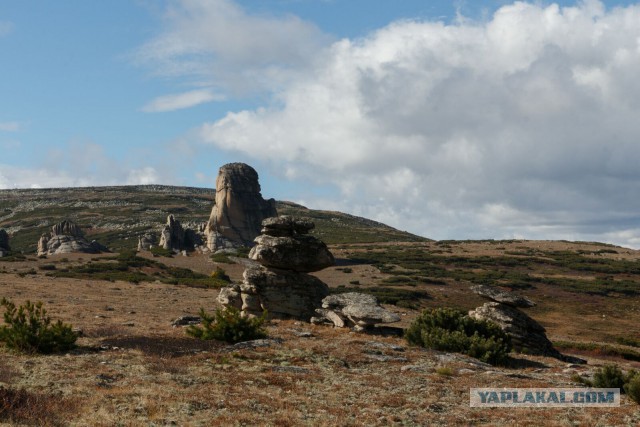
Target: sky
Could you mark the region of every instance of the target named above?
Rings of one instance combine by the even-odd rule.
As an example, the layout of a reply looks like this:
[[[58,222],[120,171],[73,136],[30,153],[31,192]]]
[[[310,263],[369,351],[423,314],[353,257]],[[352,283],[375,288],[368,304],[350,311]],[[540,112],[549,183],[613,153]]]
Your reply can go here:
[[[259,172],[263,196],[296,202],[317,209],[337,210],[369,218],[433,239],[537,239],[599,241],[640,249],[640,2],[587,0],[552,2],[380,0],[67,0],[63,2],[25,0],[0,3],[0,188],[35,188],[135,184],[162,184],[214,188],[218,168],[227,162],[245,161]]]

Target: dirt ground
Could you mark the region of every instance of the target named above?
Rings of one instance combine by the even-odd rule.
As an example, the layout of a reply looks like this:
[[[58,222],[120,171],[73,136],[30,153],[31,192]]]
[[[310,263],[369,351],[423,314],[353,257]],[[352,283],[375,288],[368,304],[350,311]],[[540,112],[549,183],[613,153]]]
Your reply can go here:
[[[608,361],[587,355],[588,365],[572,365],[553,359],[519,355],[513,368],[495,368],[466,357],[410,347],[403,338],[371,336],[294,321],[272,321],[267,327],[269,339],[252,345],[228,345],[215,342],[201,342],[187,336],[182,327],[173,327],[170,322],[179,316],[196,314],[201,307],[211,311],[217,307],[217,290],[152,283],[111,282],[47,277],[37,266],[48,263],[84,264],[95,255],[61,256],[0,264],[0,296],[22,304],[25,300],[42,301],[52,317],[71,324],[83,332],[76,350],[60,355],[25,355],[0,349],[0,389],[24,390],[37,396],[22,422],[33,425],[108,426],[149,426],[272,425],[276,426],[397,425],[501,425],[505,426],[640,425],[640,406],[623,396],[621,407],[608,409],[537,408],[501,409],[471,408],[468,403],[470,387],[580,387],[571,379],[574,374],[588,375]],[[613,302],[602,300],[577,301],[576,307],[589,307],[582,315],[558,299],[566,294],[541,289],[538,309],[530,313],[547,327],[551,339],[584,335],[596,337],[611,332],[611,317],[617,322],[616,328],[637,330],[637,310],[632,316],[615,313]],[[373,266],[357,265],[348,274],[334,266],[316,274],[332,287],[357,279],[365,286],[384,276]],[[483,302],[468,292],[468,283],[446,287],[431,285],[429,305],[444,305],[451,301],[462,301],[472,307]],[[209,273],[217,266],[207,256],[161,258],[163,263]],[[241,280],[243,267],[236,264],[220,264],[234,281]],[[387,306],[401,315],[406,326],[418,311]],[[350,248],[334,247],[333,251],[339,261]],[[566,316],[582,316],[584,323],[566,322]],[[622,301],[633,310],[638,301]],[[617,361],[626,370],[634,363]],[[610,321],[602,323],[603,313]]]

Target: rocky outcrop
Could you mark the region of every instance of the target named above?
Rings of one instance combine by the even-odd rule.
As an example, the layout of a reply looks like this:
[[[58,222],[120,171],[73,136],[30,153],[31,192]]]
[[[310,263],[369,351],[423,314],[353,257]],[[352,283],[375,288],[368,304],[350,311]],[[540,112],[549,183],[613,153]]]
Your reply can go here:
[[[513,348],[517,351],[529,354],[552,357],[564,360],[568,359],[552,346],[551,341],[547,338],[545,328],[517,307],[531,307],[536,304],[527,298],[492,287],[480,285],[471,287],[472,292],[492,301],[469,312],[469,316],[475,319],[492,321],[511,337]]]
[[[267,267],[292,270],[299,272],[312,272],[321,270],[334,264],[335,260],[325,243],[314,237],[305,234],[315,227],[312,222],[304,220],[298,220],[288,216],[283,216],[265,219],[263,222],[262,234],[255,239],[256,246],[252,248],[248,257]]]
[[[0,257],[2,257],[6,255],[10,250],[9,242],[9,238],[8,234],[4,229],[0,229]]]
[[[261,315],[265,309],[270,318],[294,318],[308,321],[315,314],[315,309],[321,306],[322,301],[329,293],[328,286],[320,280],[305,272],[316,271],[331,260],[333,264],[333,257],[323,243],[312,237],[304,234],[309,230],[308,226],[309,222],[288,217],[263,220],[265,234],[276,227],[281,234],[286,234],[288,241],[284,244],[264,237],[277,237],[264,234],[255,239],[260,242],[250,253],[249,257],[258,262],[247,267],[244,272],[242,284],[236,284],[221,290],[218,300],[221,304],[238,308],[246,315]],[[310,250],[316,250],[320,248],[320,262],[308,254]],[[301,256],[290,250],[292,244],[307,255]],[[270,256],[261,256],[267,252]]]
[[[137,251],[146,251],[158,245],[158,240],[156,235],[151,233],[147,233],[138,237],[138,242]]]
[[[525,308],[534,307],[536,304],[529,299],[511,292],[507,292],[495,287],[484,285],[476,285],[471,287],[471,290],[475,293],[489,300],[515,307],[520,307]]]
[[[170,250],[175,250],[179,251],[185,249],[185,231],[179,221],[175,220],[174,215],[168,215],[166,224],[161,232],[160,241],[160,246],[165,249]]]
[[[257,172],[250,166],[243,163],[231,163],[221,167],[216,182],[216,193],[214,205],[205,232],[208,250],[214,251],[245,246],[249,247],[253,245],[253,240],[260,234],[261,224],[265,218],[277,216],[274,199],[266,200],[262,198]]]
[[[108,252],[107,248],[95,241],[89,242],[84,236],[80,228],[74,223],[68,220],[65,220],[52,227],[51,233],[42,235],[38,243],[38,255],[45,255],[62,254],[78,252],[83,253],[95,253]]]
[[[353,292],[327,296],[322,301],[322,308],[316,309],[316,316],[311,319],[312,323],[331,323],[336,327],[352,327],[358,331],[365,331],[373,329],[376,325],[381,324],[392,323],[400,321],[400,316],[381,307],[376,298],[372,295]]]

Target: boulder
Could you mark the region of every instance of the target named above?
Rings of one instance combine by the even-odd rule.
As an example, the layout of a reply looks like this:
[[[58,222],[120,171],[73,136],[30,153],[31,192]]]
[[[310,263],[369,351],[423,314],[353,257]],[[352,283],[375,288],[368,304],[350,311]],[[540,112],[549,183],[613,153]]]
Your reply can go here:
[[[0,229],[0,257],[4,256],[4,255],[10,251],[9,241],[9,237],[7,232],[3,229]]]
[[[40,237],[38,244],[38,255],[45,255],[62,254],[78,252],[83,253],[95,253],[108,252],[108,249],[94,240],[90,242],[85,238],[80,228],[74,223],[68,220],[65,220],[53,226],[50,234],[45,234]]]
[[[262,221],[266,218],[276,216],[275,199],[266,200],[262,198],[257,172],[250,166],[243,163],[230,163],[221,167],[216,182],[216,192],[214,205],[205,232],[208,250],[215,251],[226,248],[249,247],[253,245],[253,241],[260,233]]]
[[[256,246],[252,248],[249,254],[249,258],[256,261],[265,266],[274,268],[287,269],[302,272],[309,272],[318,271],[333,265],[335,261],[333,256],[323,242],[312,236],[299,235],[282,237],[276,237],[262,234],[255,239]]]
[[[520,310],[514,307],[498,302],[489,302],[469,312],[469,316],[475,319],[492,321],[496,324],[511,337],[512,343],[515,350],[529,354],[553,357],[563,359],[563,357],[553,346],[546,335],[544,327]]]
[[[514,307],[520,307],[524,308],[533,307],[536,305],[533,301],[523,296],[518,295],[514,293],[504,291],[492,286],[482,285],[476,285],[471,287],[471,290],[475,293],[483,297],[492,301],[508,305]]]
[[[376,297],[368,294],[352,292],[348,293],[330,295],[322,300],[322,309],[316,309],[316,316],[313,322],[318,323],[327,320],[334,324],[337,327],[344,327],[349,326],[354,327],[358,330],[365,330],[373,328],[377,324],[397,322],[401,320],[400,316],[381,307]]]
[[[315,309],[321,305],[323,298],[329,294],[328,286],[316,277],[306,274],[291,271],[270,269],[262,266],[253,266],[246,269],[243,274],[244,281],[239,287],[239,292],[233,287],[227,288],[219,294],[218,301],[223,304],[237,306],[239,304],[238,293],[241,301],[241,309],[244,314],[251,315],[262,315],[263,311],[267,310],[269,318],[294,318],[308,321],[315,313]]]

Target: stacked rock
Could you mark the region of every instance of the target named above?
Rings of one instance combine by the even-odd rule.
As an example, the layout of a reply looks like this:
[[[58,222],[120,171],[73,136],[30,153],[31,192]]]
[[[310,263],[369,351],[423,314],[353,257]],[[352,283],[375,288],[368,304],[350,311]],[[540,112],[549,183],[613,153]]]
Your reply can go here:
[[[469,312],[470,317],[480,320],[488,320],[495,323],[510,336],[515,350],[523,353],[553,357],[563,360],[567,359],[554,348],[546,335],[544,327],[523,312],[519,308],[535,307],[535,303],[528,298],[485,285],[477,285],[470,288],[473,292],[491,301]]]
[[[234,306],[242,310],[243,315],[261,315],[265,309],[270,318],[293,318],[308,321],[315,315],[315,309],[321,306],[322,300],[329,294],[328,287],[325,283],[308,273],[321,270],[334,264],[334,257],[323,242],[307,233],[314,228],[314,223],[308,220],[286,216],[266,218],[262,223],[262,234],[255,238],[255,245],[249,253],[249,258],[258,262],[244,271],[242,284],[228,287],[221,290],[218,301],[225,306]]]
[[[4,229],[0,229],[0,257],[2,257],[10,251],[9,241],[9,237],[7,233]]]
[[[400,321],[400,316],[381,307],[375,297],[371,295],[361,293],[351,292],[341,294],[331,295],[323,299],[321,308],[316,309],[317,316],[311,319],[311,322],[316,324],[327,323],[333,324],[336,327],[351,327],[356,331],[363,332],[372,331],[376,325],[386,323],[392,323]],[[403,331],[399,329],[400,334]]]

